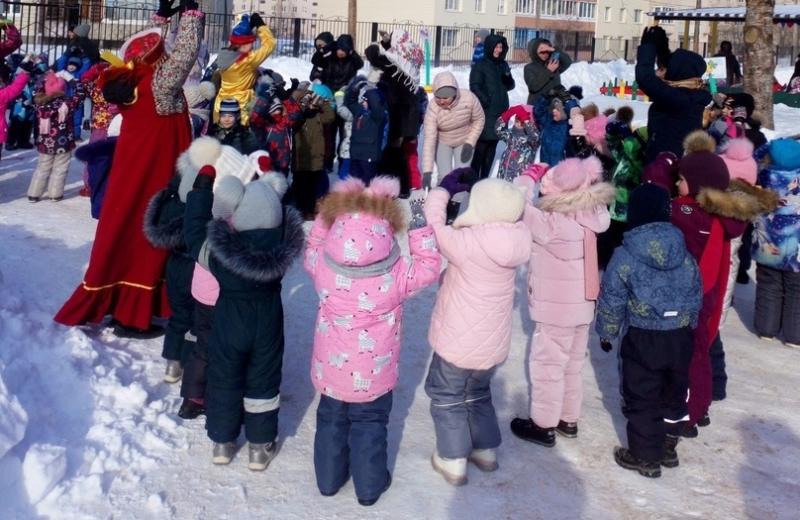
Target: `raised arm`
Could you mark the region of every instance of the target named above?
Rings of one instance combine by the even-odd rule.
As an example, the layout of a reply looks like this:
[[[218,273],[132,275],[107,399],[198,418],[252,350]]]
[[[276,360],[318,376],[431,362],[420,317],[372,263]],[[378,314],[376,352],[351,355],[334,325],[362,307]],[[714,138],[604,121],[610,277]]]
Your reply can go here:
[[[185,11],[179,20],[178,32],[175,45],[172,52],[154,74],[152,85],[157,108],[161,107],[169,113],[176,113],[169,109],[176,106],[176,99],[183,100],[182,88],[195,62],[202,38],[204,14],[200,10]]]

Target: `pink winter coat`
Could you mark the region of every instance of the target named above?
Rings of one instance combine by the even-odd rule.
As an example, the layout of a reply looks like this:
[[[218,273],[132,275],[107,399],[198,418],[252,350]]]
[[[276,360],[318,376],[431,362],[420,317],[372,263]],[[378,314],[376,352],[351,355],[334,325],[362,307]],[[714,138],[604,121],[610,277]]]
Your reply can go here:
[[[599,233],[608,229],[611,219],[606,205],[614,196],[614,188],[606,183],[594,184],[577,194],[573,192],[542,197],[538,203],[545,211],[530,204],[526,208],[523,219],[533,243],[528,272],[528,291],[530,315],[534,321],[556,326],[569,327],[591,323],[594,319],[595,301],[587,298],[587,286],[596,286],[599,276],[596,260],[596,250],[589,253],[589,257],[594,259],[594,265],[585,265],[586,232]]]
[[[441,253],[449,262],[439,291],[431,320],[428,339],[436,353],[448,362],[465,369],[486,370],[500,364],[507,358],[511,339],[512,312],[515,290],[516,267],[525,263],[530,256],[530,235],[523,223],[491,223],[457,229],[445,224],[449,193],[438,188],[429,193],[425,206],[425,215],[429,224],[433,227]]]
[[[8,104],[15,100],[22,92],[28,80],[28,72],[20,71],[9,85],[4,88],[0,89],[0,114],[3,114],[0,118],[0,144],[6,143],[7,138],[8,124],[5,117]]]
[[[477,97],[467,89],[458,89],[458,84],[453,74],[447,70],[436,75],[433,85],[434,92],[441,87],[450,86],[456,89],[458,93],[450,106],[446,108],[439,107],[435,101],[428,104],[424,119],[423,130],[424,140],[423,144],[422,167],[424,172],[433,171],[437,142],[453,147],[468,143],[474,147],[484,127],[485,119],[484,112]]]
[[[400,256],[399,249],[388,221],[363,213],[349,213],[338,216],[329,230],[320,217],[315,221],[308,237],[304,266],[312,277],[320,299],[320,305],[316,325],[311,371],[311,379],[316,390],[338,400],[351,403],[370,402],[392,390],[398,381],[398,363],[401,345],[402,303],[416,292],[436,281],[441,267],[441,261],[431,227],[427,227],[408,232],[411,257]]]

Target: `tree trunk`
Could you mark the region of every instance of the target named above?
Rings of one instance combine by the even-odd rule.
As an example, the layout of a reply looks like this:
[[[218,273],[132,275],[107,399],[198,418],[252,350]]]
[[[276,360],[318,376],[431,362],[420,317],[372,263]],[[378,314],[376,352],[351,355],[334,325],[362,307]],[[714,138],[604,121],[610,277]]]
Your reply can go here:
[[[348,32],[352,37],[355,42],[357,35],[357,0],[348,0]]]
[[[775,0],[746,0],[746,15],[744,29],[744,42],[745,46],[743,75],[744,79],[744,89],[755,98],[755,106],[764,127],[774,130],[772,88],[775,65],[775,49],[773,43],[774,24],[772,20],[774,14]]]

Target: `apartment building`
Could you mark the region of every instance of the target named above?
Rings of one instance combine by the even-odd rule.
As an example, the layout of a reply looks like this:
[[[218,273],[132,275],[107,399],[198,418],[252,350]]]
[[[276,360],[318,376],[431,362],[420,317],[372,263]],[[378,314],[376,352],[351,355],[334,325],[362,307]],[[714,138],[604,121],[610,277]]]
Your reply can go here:
[[[518,61],[527,61],[527,42],[538,37],[546,38],[579,59],[589,59],[592,39],[595,29],[595,19],[597,15],[597,0],[516,0],[514,25],[516,29],[513,43],[515,48],[514,59]]]

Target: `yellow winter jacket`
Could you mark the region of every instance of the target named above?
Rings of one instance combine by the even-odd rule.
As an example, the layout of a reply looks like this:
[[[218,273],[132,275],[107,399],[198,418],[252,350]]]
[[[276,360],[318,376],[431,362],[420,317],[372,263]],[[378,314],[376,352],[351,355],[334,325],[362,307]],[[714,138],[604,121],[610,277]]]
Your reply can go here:
[[[276,47],[276,40],[270,29],[266,26],[260,26],[257,31],[257,36],[260,41],[260,47],[251,51],[246,55],[235,62],[221,73],[221,85],[215,101],[213,119],[215,123],[219,121],[219,109],[222,100],[233,98],[239,102],[241,113],[241,124],[248,125],[250,104],[255,96],[254,87],[257,77],[257,70],[261,63],[268,58]]]

